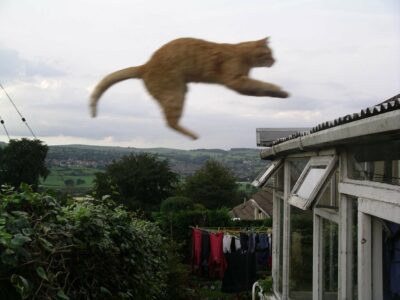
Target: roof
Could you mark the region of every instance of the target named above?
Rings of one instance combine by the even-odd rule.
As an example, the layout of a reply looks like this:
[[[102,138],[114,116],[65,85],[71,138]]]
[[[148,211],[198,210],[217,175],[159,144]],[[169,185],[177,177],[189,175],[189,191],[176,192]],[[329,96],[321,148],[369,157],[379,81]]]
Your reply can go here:
[[[352,122],[369,117],[377,115],[391,111],[400,109],[400,94],[399,94],[385,101],[374,106],[363,109],[360,112],[346,115],[335,119],[331,121],[327,121],[319,124],[308,131],[299,131],[295,133],[283,138],[279,138],[272,142],[272,145],[276,145],[295,138],[311,134],[344,124]]]
[[[267,146],[265,147],[271,146],[272,142],[280,138],[281,138],[295,134],[299,132],[305,132],[310,130],[310,128],[256,128],[256,136],[257,146]]]
[[[251,199],[241,204],[234,207],[230,212],[233,217],[238,218],[242,220],[254,220],[254,209],[257,208],[267,215],[272,216],[273,196],[271,192],[264,190],[262,190],[252,195]]]
[[[272,212],[273,206],[273,194],[269,191],[265,190],[261,190],[252,196],[252,198],[262,210],[271,216],[272,216],[273,210]]]
[[[377,142],[382,141],[391,136],[391,139],[400,137],[400,94],[391,98],[374,106],[364,109],[357,113],[351,114],[329,121],[319,124],[306,132],[299,132],[273,141],[271,147],[263,149],[260,154],[262,159],[272,159],[292,153],[302,151],[319,151],[329,146],[334,146],[343,145],[351,143],[360,143],[365,142],[370,143],[372,137]]]

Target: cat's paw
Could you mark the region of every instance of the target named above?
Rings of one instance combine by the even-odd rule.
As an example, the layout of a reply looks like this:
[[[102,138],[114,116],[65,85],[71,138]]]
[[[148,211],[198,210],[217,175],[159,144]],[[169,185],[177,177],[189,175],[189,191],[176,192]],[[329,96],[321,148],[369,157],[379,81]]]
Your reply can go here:
[[[191,133],[193,134],[189,135],[190,136],[192,140],[196,140],[200,137],[196,134]]]
[[[287,98],[291,95],[287,92],[282,90],[279,90],[272,92],[271,97],[283,98]]]
[[[290,97],[290,94],[288,92],[281,90],[283,91],[280,91],[281,98],[286,98]]]

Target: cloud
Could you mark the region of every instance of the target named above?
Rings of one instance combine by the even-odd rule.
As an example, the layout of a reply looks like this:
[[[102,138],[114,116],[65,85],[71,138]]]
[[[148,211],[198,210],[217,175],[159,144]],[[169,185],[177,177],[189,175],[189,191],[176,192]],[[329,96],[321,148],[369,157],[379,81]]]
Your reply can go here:
[[[32,61],[21,58],[19,54],[16,50],[5,48],[0,47],[0,60],[1,64],[0,73],[0,79],[6,79],[4,80],[27,78],[36,76],[45,77],[55,77],[64,75],[63,72],[45,63],[36,61]]]
[[[205,148],[254,147],[256,127],[310,127],[322,122],[355,112],[384,100],[399,92],[400,36],[398,1],[360,0],[351,1],[339,0],[255,0],[250,4],[245,1],[162,1],[150,0],[120,1],[114,5],[108,0],[74,2],[43,0],[40,6],[31,1],[7,1],[0,13],[0,82],[10,80],[6,87],[37,135],[50,143],[80,143],[133,146],[159,146],[190,149]],[[243,96],[220,86],[201,84],[190,84],[190,91],[187,95],[182,124],[200,135],[200,139],[194,142],[166,127],[159,105],[150,97],[140,80],[130,80],[116,85],[106,92],[99,103],[99,117],[90,119],[88,109],[88,97],[95,84],[107,73],[125,67],[144,63],[156,49],[173,38],[189,36],[230,43],[259,38],[271,34],[271,44],[277,62],[271,69],[257,68],[250,73],[254,78],[280,85],[293,96],[287,99]],[[29,134],[16,113],[0,92],[1,114],[13,136],[23,136]]]

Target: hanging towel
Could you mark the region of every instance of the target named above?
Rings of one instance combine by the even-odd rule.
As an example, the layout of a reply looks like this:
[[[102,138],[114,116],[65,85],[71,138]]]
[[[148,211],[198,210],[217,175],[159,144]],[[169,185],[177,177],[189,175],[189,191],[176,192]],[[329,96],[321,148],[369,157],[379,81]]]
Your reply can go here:
[[[196,267],[196,268],[200,267],[201,263],[201,247],[202,237],[202,233],[199,229],[195,228],[192,231],[192,267]]]
[[[217,276],[221,279],[223,278],[226,268],[226,262],[225,258],[223,254],[223,238],[224,236],[222,232],[218,233],[211,233],[210,236],[210,249],[209,264],[209,268],[210,276],[213,277]]]

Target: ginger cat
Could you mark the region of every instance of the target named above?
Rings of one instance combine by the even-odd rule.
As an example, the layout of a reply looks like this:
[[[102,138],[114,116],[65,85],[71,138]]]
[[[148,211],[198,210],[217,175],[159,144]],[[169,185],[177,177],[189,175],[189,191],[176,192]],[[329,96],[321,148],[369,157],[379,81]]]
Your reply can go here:
[[[268,38],[256,41],[243,42],[237,44],[215,43],[193,38],[179,38],[168,43],[157,50],[146,64],[139,66],[126,68],[112,73],[103,78],[95,88],[91,96],[90,106],[93,118],[95,117],[97,103],[102,94],[115,83],[132,78],[142,78],[148,91],[159,103],[164,113],[168,126],[177,131],[194,139],[198,138],[196,134],[178,124],[183,110],[187,83],[194,82],[214,83],[223,85],[244,95],[257,96],[266,96],[282,98],[287,98],[289,94],[276,85],[252,79],[248,77],[251,67],[271,67],[274,62],[271,50],[268,45]]]

